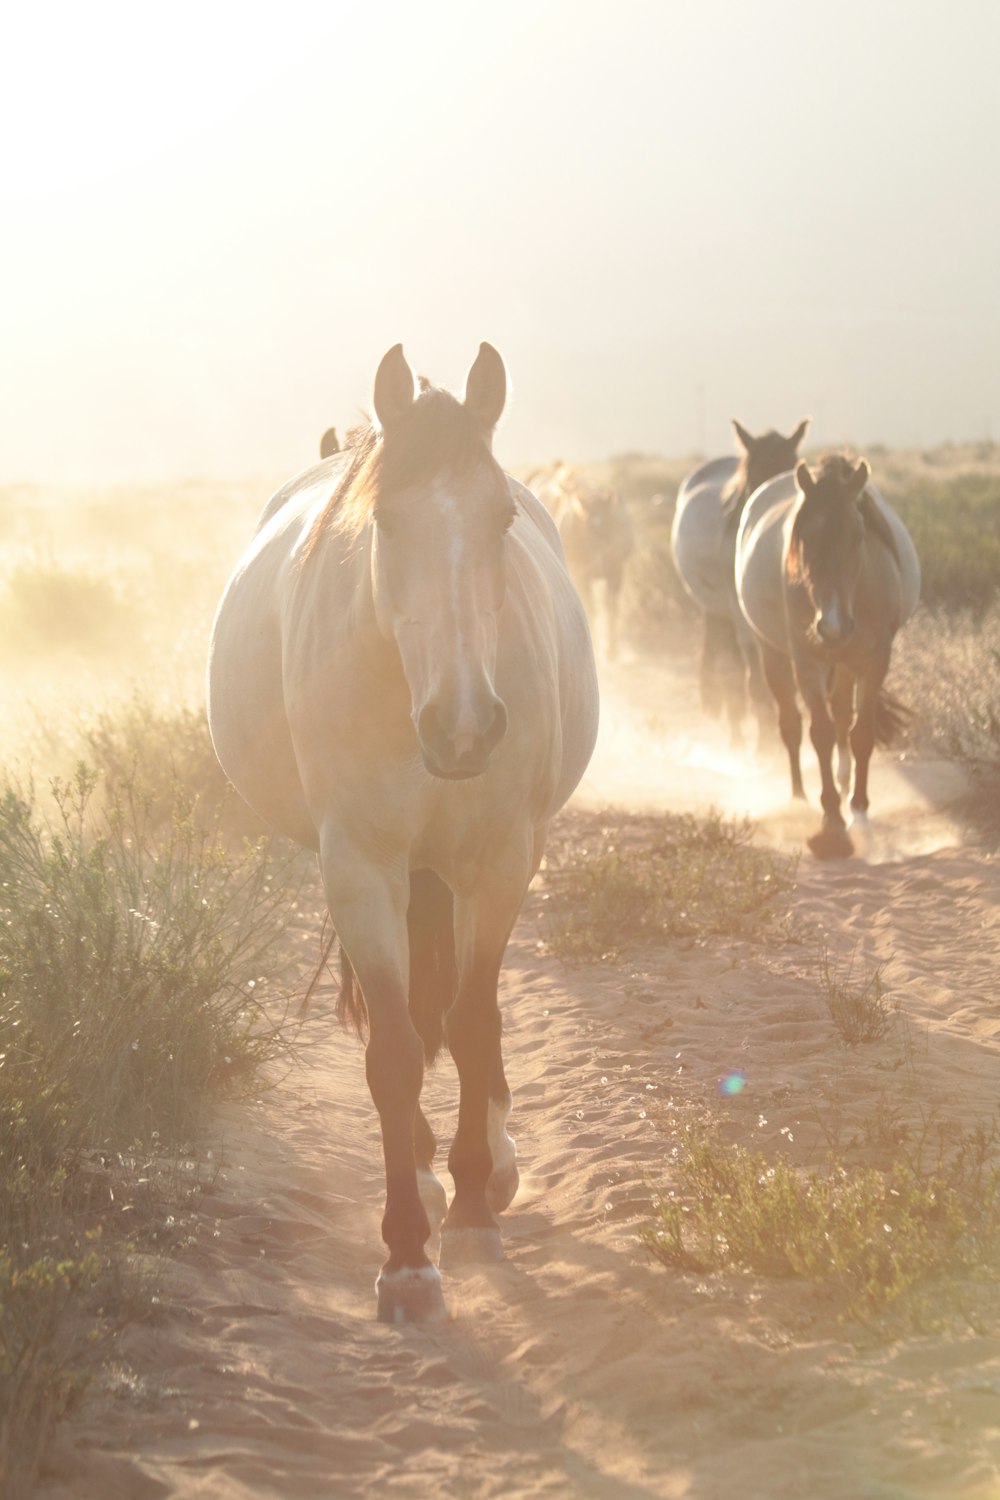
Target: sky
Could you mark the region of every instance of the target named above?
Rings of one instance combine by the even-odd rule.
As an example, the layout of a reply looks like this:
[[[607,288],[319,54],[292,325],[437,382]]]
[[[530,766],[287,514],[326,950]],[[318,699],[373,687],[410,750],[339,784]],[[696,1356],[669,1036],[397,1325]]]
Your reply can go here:
[[[730,420],[788,431],[811,413],[811,443],[911,447],[1000,436],[1000,5],[990,0],[655,0],[503,0],[328,0],[324,3],[37,4],[3,20],[5,72],[0,111],[0,482],[99,484],[291,474],[312,461],[324,427],[360,419],[381,354],[401,340],[414,369],[459,392],[482,338],[504,354],[513,392],[495,446],[509,466],[637,451],[677,454],[732,451]]]

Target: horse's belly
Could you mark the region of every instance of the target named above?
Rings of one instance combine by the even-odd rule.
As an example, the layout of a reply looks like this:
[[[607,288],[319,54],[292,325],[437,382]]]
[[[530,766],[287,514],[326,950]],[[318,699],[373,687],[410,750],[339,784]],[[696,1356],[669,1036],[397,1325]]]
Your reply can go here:
[[[708,613],[726,615],[731,611],[733,595],[733,548],[724,533],[720,494],[714,487],[704,487],[690,492],[682,508],[676,513],[671,540],[674,562],[684,587],[694,600]]]
[[[317,832],[306,805],[284,707],[280,636],[266,614],[247,613],[239,582],[228,589],[217,614],[210,647],[207,688],[208,717],[213,743],[222,768],[241,796],[271,827],[310,848],[318,847]]]

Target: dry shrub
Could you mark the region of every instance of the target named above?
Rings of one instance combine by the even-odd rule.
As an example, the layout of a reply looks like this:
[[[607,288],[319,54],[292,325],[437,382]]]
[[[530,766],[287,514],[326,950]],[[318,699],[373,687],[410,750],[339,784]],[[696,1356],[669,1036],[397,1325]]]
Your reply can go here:
[[[893,686],[903,700],[919,706],[918,730],[926,746],[974,765],[995,766],[1000,760],[1000,603],[996,603],[977,619],[969,610],[950,614],[941,610],[920,609],[895,640],[893,662]]]

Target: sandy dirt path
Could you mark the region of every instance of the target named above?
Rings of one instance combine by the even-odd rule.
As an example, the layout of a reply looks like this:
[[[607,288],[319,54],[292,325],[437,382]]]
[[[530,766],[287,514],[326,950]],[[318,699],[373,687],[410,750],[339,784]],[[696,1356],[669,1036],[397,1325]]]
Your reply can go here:
[[[1000,870],[947,812],[963,785],[951,768],[880,761],[873,778],[878,829],[868,859],[827,867],[801,861],[794,894],[797,936],[770,946],[731,940],[638,949],[617,965],[566,967],[539,951],[544,893],[532,893],[504,969],[502,1005],[523,1187],[504,1221],[506,1264],[447,1277],[448,1323],[431,1328],[387,1328],[374,1322],[373,1282],[381,1256],[379,1147],[358,1044],[332,1027],[325,993],[305,1029],[301,1062],[254,1105],[228,1108],[222,1118],[224,1169],[189,1220],[166,1268],[157,1320],[124,1330],[110,1371],[60,1431],[39,1493],[43,1500],[242,1500],[388,1496],[568,1500],[572,1497],[683,1497],[687,1500],[912,1500],[922,1496],[993,1500],[1000,1494],[1000,1329],[995,1318],[917,1337],[858,1340],[813,1287],[755,1277],[679,1275],[653,1264],[636,1241],[652,1182],[666,1180],[671,1115],[715,1104],[732,1139],[815,1162],[827,1146],[848,1147],[881,1107],[917,1115],[935,1109],[968,1125],[995,1112],[1000,1071]],[[762,770],[687,722],[689,684],[632,663],[608,684],[603,740],[579,804],[746,809],[762,819],[764,839],[797,849],[816,812],[789,815],[781,767]],[[883,960],[905,1015],[884,1041],[853,1051],[840,1045],[816,985],[819,938],[837,955]],[[428,1080],[429,1113],[445,1151],[455,1103],[454,1069],[445,1059]],[[307,972],[315,931],[286,957],[290,983]],[[748,1077],[743,1094],[720,1102],[715,1081],[738,1066]]]

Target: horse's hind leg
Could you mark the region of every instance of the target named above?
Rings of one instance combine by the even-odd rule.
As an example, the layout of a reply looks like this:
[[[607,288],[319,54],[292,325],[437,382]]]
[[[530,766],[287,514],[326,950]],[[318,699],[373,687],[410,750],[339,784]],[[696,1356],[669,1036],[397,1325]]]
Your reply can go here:
[[[851,778],[851,755],[849,736],[854,716],[854,677],[843,665],[834,667],[833,682],[830,694],[830,706],[835,728],[837,755],[837,781],[843,794],[847,792]]]
[[[619,652],[619,632],[621,597],[623,578],[619,572],[606,575],[605,584],[606,653],[608,662],[616,662]]]
[[[511,1103],[500,1054],[501,1021],[496,993],[502,957],[533,868],[528,851],[509,851],[495,856],[491,869],[474,897],[456,901],[456,939],[459,973],[457,998],[446,1019],[447,1040],[460,1076],[459,1123],[448,1160],[456,1191],[442,1229],[442,1264],[502,1260],[502,1246],[493,1207],[506,1206],[518,1186],[513,1144],[505,1129]]]
[[[866,822],[869,803],[868,792],[868,777],[870,761],[876,738],[876,713],[879,696],[888,666],[887,662],[873,673],[859,680],[857,717],[850,738],[855,761],[854,784],[851,800],[851,807],[855,817],[861,823]]]

